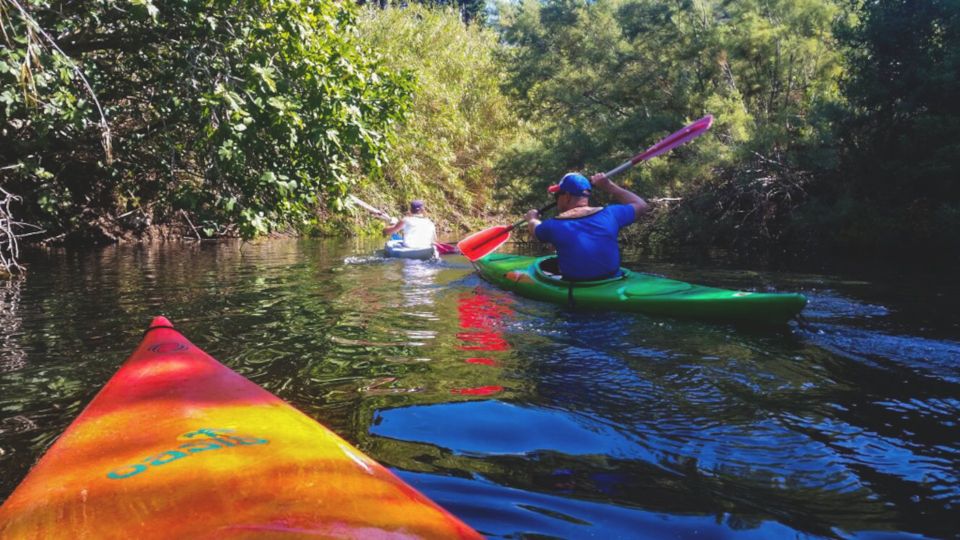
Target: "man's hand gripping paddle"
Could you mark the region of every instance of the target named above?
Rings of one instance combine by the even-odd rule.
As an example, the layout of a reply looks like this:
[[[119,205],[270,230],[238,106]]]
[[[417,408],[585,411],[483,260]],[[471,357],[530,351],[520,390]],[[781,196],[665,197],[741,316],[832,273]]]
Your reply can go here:
[[[613,169],[604,174],[608,177],[612,177],[629,169],[638,163],[662,154],[703,134],[711,125],[713,121],[712,115],[707,115],[672,134]],[[509,239],[511,231],[527,221],[523,220],[509,226],[497,226],[473,234],[460,241],[457,245],[461,252],[471,261],[475,261],[491,253],[497,249]],[[555,202],[539,210],[540,215],[556,206]]]

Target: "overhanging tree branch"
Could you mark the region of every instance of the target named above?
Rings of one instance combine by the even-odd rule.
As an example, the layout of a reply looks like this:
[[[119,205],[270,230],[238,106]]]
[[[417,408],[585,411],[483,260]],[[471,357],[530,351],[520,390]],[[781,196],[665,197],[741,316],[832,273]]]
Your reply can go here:
[[[17,10],[28,29],[27,36],[27,49],[31,48],[34,32],[42,37],[50,47],[62,56],[75,74],[80,79],[96,108],[99,115],[98,125],[101,132],[101,143],[104,150],[107,164],[111,164],[113,160],[111,131],[104,112],[94,90],[78,65],[60,48],[56,42],[36,21],[17,0],[0,0],[0,15],[7,11],[7,6],[12,6]],[[32,77],[30,70],[30,63],[39,61],[34,57],[31,61],[31,55],[27,54],[21,67],[21,77],[26,78],[20,81],[29,88]],[[4,36],[9,43],[9,38],[4,30]],[[43,43],[39,42],[35,44],[39,47]]]

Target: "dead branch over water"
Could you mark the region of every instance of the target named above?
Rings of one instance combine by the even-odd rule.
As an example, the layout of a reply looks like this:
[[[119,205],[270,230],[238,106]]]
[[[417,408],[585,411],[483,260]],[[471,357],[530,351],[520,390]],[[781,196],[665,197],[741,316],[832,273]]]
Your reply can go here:
[[[11,206],[16,202],[20,202],[21,198],[0,187],[0,277],[21,273],[26,269],[18,261],[20,253],[18,240],[25,237],[46,232],[35,225],[18,221],[13,216]]]

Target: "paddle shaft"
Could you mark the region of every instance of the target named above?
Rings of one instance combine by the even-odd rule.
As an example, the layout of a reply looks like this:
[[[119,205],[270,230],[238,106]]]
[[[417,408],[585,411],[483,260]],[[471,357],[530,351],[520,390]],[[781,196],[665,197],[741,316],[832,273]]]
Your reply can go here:
[[[641,160],[634,161],[633,159],[626,162],[606,173],[605,174],[608,178],[627,170]],[[538,215],[541,215],[545,212],[557,206],[557,202],[555,201],[538,210]],[[516,228],[526,223],[526,218],[510,226],[507,232]],[[641,157],[643,153],[637,155]]]
[[[628,160],[604,174],[607,178],[611,178],[630,169],[639,162],[655,157],[698,136],[712,124],[712,116],[708,115],[672,134],[645,150],[635,155]],[[555,202],[538,211],[539,214],[556,206]],[[511,229],[516,228],[527,221],[523,220],[513,225]]]
[[[557,206],[557,202],[555,201],[538,210],[538,215],[542,215],[545,212]],[[526,223],[528,220],[524,219],[512,225],[508,230],[512,230]]]
[[[710,114],[671,134],[639,154],[604,174],[608,179],[629,169],[640,162],[660,155],[701,135],[712,125],[713,118]],[[473,262],[494,251],[509,239],[512,230],[526,222],[525,218],[511,226],[499,226],[472,234],[458,243],[459,250]],[[554,207],[557,203],[553,203],[539,210],[539,215]]]
[[[664,149],[657,148],[663,145],[658,144],[640,153],[618,166],[603,174],[609,179],[629,169],[636,164],[655,155],[659,155]],[[538,215],[541,215],[545,212],[557,206],[557,202],[555,201],[538,210]],[[510,226],[508,231],[520,226],[528,221],[524,219]],[[661,150],[654,154],[655,150]]]
[[[363,201],[357,197],[353,195],[349,195],[350,200],[359,206],[370,212],[374,214],[385,218],[389,218],[389,214]]]

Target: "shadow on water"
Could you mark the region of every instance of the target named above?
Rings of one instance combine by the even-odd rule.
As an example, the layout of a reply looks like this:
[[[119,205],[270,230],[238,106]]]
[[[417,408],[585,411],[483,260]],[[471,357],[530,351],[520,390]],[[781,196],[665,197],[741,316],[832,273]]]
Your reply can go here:
[[[35,253],[29,280],[0,287],[0,498],[6,498],[34,462],[132,351],[151,316],[164,313],[200,348],[333,429],[483,533],[495,538],[777,537],[808,536],[869,538],[954,535],[960,494],[960,384],[960,314],[934,315],[957,291],[943,290],[932,276],[897,276],[892,282],[875,276],[806,274],[636,261],[627,266],[684,280],[732,288],[804,292],[810,300],[802,320],[774,332],[612,313],[584,313],[512,296],[480,281],[462,256],[435,261],[390,260],[377,256],[378,243],[358,241],[351,244],[286,240],[253,244],[112,248],[96,253]]]

